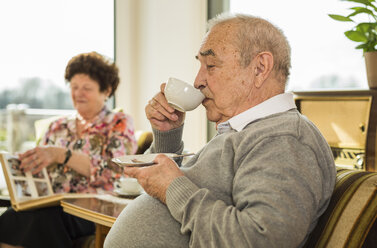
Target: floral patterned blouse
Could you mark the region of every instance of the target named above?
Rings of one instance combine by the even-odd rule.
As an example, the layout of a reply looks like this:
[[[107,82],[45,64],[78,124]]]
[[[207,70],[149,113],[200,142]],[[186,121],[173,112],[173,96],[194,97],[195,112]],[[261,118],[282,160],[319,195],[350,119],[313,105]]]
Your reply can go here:
[[[51,123],[47,132],[43,138],[41,145],[52,145],[62,147],[66,147],[74,151],[79,151],[88,155],[91,161],[90,178],[85,177],[68,167],[64,167],[60,164],[50,165],[47,170],[50,177],[52,186],[55,193],[69,192],[72,193],[96,193],[102,190],[108,191],[113,189],[113,183],[115,179],[120,177],[120,168],[110,161],[112,158],[135,153],[137,148],[134,132],[133,123],[131,117],[121,112],[113,112],[104,107],[89,127],[85,128],[79,138],[76,131],[76,115],[68,117],[63,117]]]

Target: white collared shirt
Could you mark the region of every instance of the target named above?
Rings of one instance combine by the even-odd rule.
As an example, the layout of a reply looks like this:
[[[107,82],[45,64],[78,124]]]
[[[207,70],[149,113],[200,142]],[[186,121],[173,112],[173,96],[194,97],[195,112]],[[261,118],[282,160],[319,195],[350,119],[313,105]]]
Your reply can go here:
[[[247,125],[253,121],[263,118],[270,115],[287,111],[296,108],[292,93],[283,93],[272,97],[265,101],[233,117],[227,121],[219,124],[217,128],[219,134],[229,131],[231,128],[239,132]]]

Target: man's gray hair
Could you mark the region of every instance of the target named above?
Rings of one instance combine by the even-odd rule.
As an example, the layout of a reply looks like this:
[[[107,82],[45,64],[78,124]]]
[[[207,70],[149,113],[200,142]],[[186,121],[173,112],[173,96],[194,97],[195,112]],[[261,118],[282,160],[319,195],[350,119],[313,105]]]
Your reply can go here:
[[[234,23],[239,27],[235,38],[235,45],[240,49],[240,65],[245,67],[249,65],[252,59],[259,53],[267,51],[272,53],[274,60],[274,65],[273,70],[276,74],[277,79],[286,85],[290,73],[291,63],[291,50],[288,42],[282,31],[271,23],[264,19],[244,14],[233,14],[223,13],[210,20],[208,23],[208,29],[209,31],[215,26],[228,23]]]

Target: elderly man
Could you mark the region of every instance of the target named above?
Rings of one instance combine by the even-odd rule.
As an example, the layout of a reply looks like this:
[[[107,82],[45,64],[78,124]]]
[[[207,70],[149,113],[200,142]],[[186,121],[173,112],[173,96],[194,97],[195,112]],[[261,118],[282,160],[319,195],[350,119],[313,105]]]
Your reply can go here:
[[[206,97],[202,103],[206,109],[208,119],[217,123],[218,134],[190,160],[179,168],[175,162],[163,155],[157,155],[154,166],[141,168],[126,168],[124,173],[137,178],[148,194],[143,194],[126,207],[117,220],[106,238],[105,247],[261,247],[301,247],[327,206],[334,187],[336,171],[332,155],[328,145],[316,127],[297,111],[291,94],[284,92],[290,66],[290,49],[287,41],[281,31],[263,19],[242,15],[230,17],[221,16],[211,22],[210,27],[197,56],[201,65],[194,84]],[[166,102],[162,84],[161,91],[146,105],[146,114],[153,128],[154,142],[150,151],[156,153],[181,153],[183,149],[182,135],[184,114],[174,110]]]

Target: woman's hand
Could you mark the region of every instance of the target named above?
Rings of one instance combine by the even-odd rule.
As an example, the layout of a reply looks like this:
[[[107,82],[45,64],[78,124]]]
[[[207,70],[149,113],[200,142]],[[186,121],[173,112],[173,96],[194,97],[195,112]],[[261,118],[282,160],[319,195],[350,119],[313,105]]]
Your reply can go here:
[[[50,147],[46,146],[48,147],[36,147],[25,152],[26,153],[19,154],[19,158],[21,161],[20,168],[24,170],[25,172],[30,171],[31,171],[33,175],[38,173],[44,168],[55,162],[57,159],[58,154],[54,151],[54,147]]]
[[[138,168],[136,167],[125,167],[123,172],[127,175],[131,177],[137,178],[138,182],[149,195],[158,199],[163,203],[166,203],[166,192],[169,186],[173,180],[179,177],[184,175],[178,167],[176,163],[171,159],[165,155],[160,154],[155,157],[154,161],[156,164],[151,166]]]
[[[161,91],[152,98],[148,103],[145,108],[146,115],[152,126],[152,128],[162,131],[166,131],[180,127],[184,123],[185,113],[175,110],[168,103],[165,97],[164,93],[165,83],[160,86]]]

